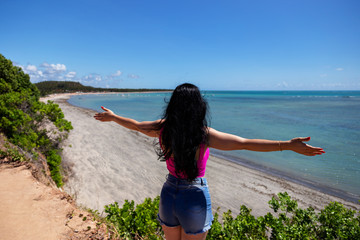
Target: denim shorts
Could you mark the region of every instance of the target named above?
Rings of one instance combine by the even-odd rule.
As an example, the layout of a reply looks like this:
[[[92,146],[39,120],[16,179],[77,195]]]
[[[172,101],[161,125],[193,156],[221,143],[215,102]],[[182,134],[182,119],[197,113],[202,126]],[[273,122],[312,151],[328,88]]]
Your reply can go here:
[[[169,173],[166,181],[163,186],[160,197],[160,201],[158,219],[161,225],[172,227],[181,226],[187,234],[197,234],[205,232],[210,229],[213,219],[210,196],[208,189],[207,180],[204,178],[196,178],[193,182],[189,182],[183,179],[179,179]]]

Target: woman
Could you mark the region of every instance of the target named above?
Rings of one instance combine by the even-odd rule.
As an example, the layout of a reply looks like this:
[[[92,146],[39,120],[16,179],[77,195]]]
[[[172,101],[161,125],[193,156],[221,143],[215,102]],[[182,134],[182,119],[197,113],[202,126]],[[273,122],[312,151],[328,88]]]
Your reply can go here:
[[[173,93],[161,120],[140,122],[116,115],[110,110],[103,107],[104,112],[95,114],[95,119],[101,121],[113,121],[127,128],[138,131],[148,136],[159,138],[159,149],[158,154],[160,158],[166,161],[169,174],[161,192],[158,218],[162,226],[166,239],[205,239],[213,219],[210,198],[206,180],[204,177],[207,160],[209,156],[209,147],[221,150],[246,150],[267,152],[274,151],[291,150],[303,155],[313,156],[325,153],[322,148],[313,147],[304,143],[311,138],[297,138],[287,141],[277,141],[258,139],[248,139],[215,130],[207,126],[206,116],[207,112],[207,104],[197,87],[191,84],[185,83],[177,87]]]

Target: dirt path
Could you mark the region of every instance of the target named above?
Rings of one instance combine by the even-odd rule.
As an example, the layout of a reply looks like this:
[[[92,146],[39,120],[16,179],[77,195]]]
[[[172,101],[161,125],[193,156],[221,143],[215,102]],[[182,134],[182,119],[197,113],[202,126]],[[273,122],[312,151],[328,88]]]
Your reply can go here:
[[[96,228],[96,224],[87,212],[77,209],[69,200],[68,195],[63,193],[58,189],[44,184],[40,182],[33,177],[30,169],[24,165],[17,167],[12,166],[8,164],[0,164],[0,239],[3,240],[30,240],[34,239],[38,240],[81,239],[105,239]]]

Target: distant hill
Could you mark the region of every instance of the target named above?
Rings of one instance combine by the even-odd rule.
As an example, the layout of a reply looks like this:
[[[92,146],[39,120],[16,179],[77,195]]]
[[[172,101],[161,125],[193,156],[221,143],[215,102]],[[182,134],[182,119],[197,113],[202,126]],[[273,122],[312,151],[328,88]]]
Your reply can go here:
[[[42,81],[44,82],[35,83],[35,84],[40,91],[41,95],[42,96],[43,96],[55,93],[63,93],[84,92],[130,92],[137,91],[135,92],[156,91],[169,91],[169,89],[136,89],[120,88],[122,89],[116,88],[97,88],[89,86],[85,86],[78,82],[68,81]]]

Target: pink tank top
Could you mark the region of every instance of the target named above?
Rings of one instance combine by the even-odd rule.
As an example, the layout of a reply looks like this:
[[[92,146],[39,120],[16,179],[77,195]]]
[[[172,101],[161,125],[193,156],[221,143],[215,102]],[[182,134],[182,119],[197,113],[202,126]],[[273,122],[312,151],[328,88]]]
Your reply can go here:
[[[196,177],[204,177],[206,169],[206,164],[209,157],[209,148],[207,148],[205,153],[204,154],[205,146],[206,145],[202,144],[200,145],[199,158],[197,161],[198,172],[198,176]],[[170,174],[174,176],[179,178],[186,179],[186,175],[184,173],[180,173],[180,176],[176,174],[175,167],[174,159],[172,158],[168,158],[170,159],[166,159],[167,168]],[[159,142],[162,149],[161,140],[161,130],[159,138]]]

